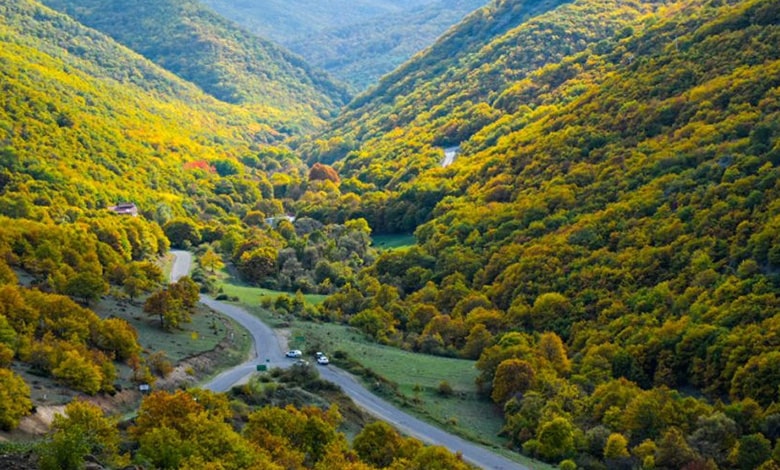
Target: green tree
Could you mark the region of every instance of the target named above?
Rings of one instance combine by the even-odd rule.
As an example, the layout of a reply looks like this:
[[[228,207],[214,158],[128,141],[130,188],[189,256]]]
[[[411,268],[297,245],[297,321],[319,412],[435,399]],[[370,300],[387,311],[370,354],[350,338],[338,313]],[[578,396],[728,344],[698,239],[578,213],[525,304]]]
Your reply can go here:
[[[517,393],[524,393],[532,387],[535,381],[536,373],[532,365],[528,362],[524,360],[511,358],[503,361],[498,366],[493,382],[493,387],[491,397],[495,403],[503,404]]]
[[[696,454],[687,443],[681,430],[676,427],[669,427],[663,434],[658,443],[655,455],[655,463],[658,469],[679,469],[692,462],[697,458]]]
[[[147,314],[159,316],[160,326],[164,329],[174,329],[179,323],[179,311],[184,308],[171,296],[168,290],[161,290],[150,295],[145,302],[143,309]]]
[[[378,421],[367,425],[355,437],[353,443],[353,447],[363,461],[380,468],[388,467],[392,463],[401,447],[403,438],[398,433],[398,432],[385,422]]]
[[[355,315],[349,320],[349,324],[354,327],[358,328],[378,340],[385,340],[395,332],[395,327],[396,319],[388,312],[379,306],[371,309],[366,309]]]
[[[122,283],[123,288],[126,294],[130,297],[131,301],[143,293],[148,292],[155,288],[163,279],[163,274],[161,269],[155,263],[147,262],[134,262],[130,264]]]
[[[530,326],[534,329],[538,331],[549,329],[556,319],[566,318],[570,315],[572,307],[571,302],[562,294],[555,292],[552,292],[543,294],[536,298],[530,312]]]
[[[711,458],[721,467],[726,466],[729,453],[736,443],[739,433],[737,424],[730,418],[721,412],[717,412],[709,416],[700,417],[696,425],[696,429],[691,435],[688,440],[692,448],[701,455]]]
[[[426,446],[419,450],[411,460],[410,465],[404,467],[413,470],[467,470],[471,467],[461,460],[455,455],[444,447],[438,446]]]
[[[0,428],[7,431],[17,427],[21,418],[29,413],[32,409],[32,402],[30,398],[30,389],[23,379],[8,369],[0,368]]]
[[[150,429],[137,439],[139,447],[138,453],[142,458],[158,468],[163,469],[177,469],[182,468],[182,463],[185,457],[193,453],[191,444],[182,439],[179,432],[166,426],[161,426]]]
[[[560,337],[555,333],[551,332],[546,332],[541,335],[537,348],[541,357],[555,369],[561,375],[567,374],[571,368],[571,364],[562,341]]]
[[[168,289],[172,297],[177,300],[181,301],[183,307],[190,313],[192,313],[199,300],[200,292],[199,285],[188,276],[183,276],[176,282],[169,285]]]
[[[95,394],[100,390],[103,379],[101,368],[93,363],[88,359],[84,357],[77,351],[72,350],[70,351],[65,351],[63,359],[52,371],[52,375],[71,387],[89,394]]]
[[[621,434],[617,433],[613,433],[609,435],[603,451],[604,458],[610,460],[616,460],[630,457],[627,447],[628,447],[628,440]]]
[[[277,254],[276,250],[270,247],[266,246],[242,253],[240,257],[238,266],[240,271],[247,281],[254,283],[258,283],[275,273],[276,269],[276,264]]]
[[[0,343],[7,345],[10,348],[15,348],[17,343],[17,333],[10,323],[5,315],[0,314]]]
[[[64,415],[59,414],[55,416],[52,426],[53,433],[50,440],[43,446],[41,461],[41,466],[44,470],[53,469],[79,469],[84,468],[84,458],[89,454],[108,464],[120,465],[125,462],[119,457],[119,433],[114,420],[105,417],[101,409],[97,406],[84,401],[74,400],[66,406]]]
[[[739,439],[736,454],[735,462],[738,468],[742,470],[750,470],[756,468],[771,458],[772,451],[771,442],[760,433],[743,436]]]
[[[214,273],[216,270],[220,270],[225,265],[220,257],[210,246],[205,253],[200,257],[200,264],[204,267],[209,270],[210,273]]]
[[[111,353],[118,360],[124,361],[136,356],[140,353],[141,348],[138,342],[138,333],[126,320],[118,318],[108,318],[100,322],[100,327],[95,329],[93,340],[96,346],[102,350]]]
[[[199,244],[201,240],[201,236],[200,231],[196,224],[191,220],[186,218],[175,218],[167,222],[163,227],[163,231],[174,248],[186,249]]]
[[[466,339],[466,341],[460,353],[462,357],[473,360],[478,359],[484,349],[492,344],[493,337],[484,324],[478,323],[472,327]]]
[[[77,274],[68,280],[65,286],[65,294],[73,297],[80,298],[87,306],[92,301],[99,299],[103,295],[108,292],[109,287],[107,282],[98,274],[90,272],[83,272]]]
[[[731,395],[736,400],[748,397],[755,399],[763,406],[767,406],[771,403],[780,401],[780,351],[772,351],[750,357],[746,364],[735,371],[731,384]]]
[[[168,330],[179,328],[181,324],[190,322],[192,314],[199,299],[199,289],[197,284],[188,277],[184,276],[178,281],[169,285],[168,288],[154,293],[147,298],[144,305],[144,312],[150,315],[154,315],[159,316],[161,327]]]
[[[574,427],[565,417],[555,417],[552,420],[542,423],[537,434],[537,439],[539,443],[538,453],[543,458],[550,461],[557,461],[569,456],[574,452]]]

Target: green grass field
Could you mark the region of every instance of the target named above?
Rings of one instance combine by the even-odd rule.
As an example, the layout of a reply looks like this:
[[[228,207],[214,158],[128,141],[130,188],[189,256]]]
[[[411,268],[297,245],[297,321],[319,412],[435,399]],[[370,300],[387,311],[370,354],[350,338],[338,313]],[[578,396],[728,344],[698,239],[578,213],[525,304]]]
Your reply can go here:
[[[213,349],[225,336],[226,329],[221,320],[206,308],[201,306],[192,317],[192,322],[183,324],[181,329],[170,332],[160,328],[158,319],[147,315],[143,312],[141,303],[131,304],[125,301],[117,301],[109,298],[101,302],[93,308],[101,317],[115,316],[126,320],[139,332],[139,342],[145,352],[165,351],[167,356],[172,362],[176,362],[192,355]]]
[[[418,354],[378,344],[368,339],[356,329],[342,325],[295,321],[293,325],[290,346],[304,350],[321,350],[332,356],[335,351],[344,351],[352,360],[398,386],[398,390],[405,398],[388,396],[417,415],[439,424],[471,439],[498,446],[504,445],[504,440],[497,435],[502,426],[502,418],[492,403],[480,400],[477,395],[474,383],[477,373],[473,361]],[[443,380],[450,384],[454,393],[450,398],[439,395],[438,389]],[[303,341],[295,340],[303,337]]]
[[[222,292],[230,297],[237,297],[242,304],[251,306],[258,305],[262,297],[270,297],[275,298],[282,295],[294,296],[296,294],[282,291],[277,291],[261,288],[238,285],[226,281],[218,284]],[[320,304],[326,297],[325,295],[311,294],[304,294],[304,297],[308,303],[315,305]]]
[[[380,235],[372,236],[372,246],[379,250],[394,250],[405,249],[412,246],[417,242],[413,234],[401,234],[399,235]]]

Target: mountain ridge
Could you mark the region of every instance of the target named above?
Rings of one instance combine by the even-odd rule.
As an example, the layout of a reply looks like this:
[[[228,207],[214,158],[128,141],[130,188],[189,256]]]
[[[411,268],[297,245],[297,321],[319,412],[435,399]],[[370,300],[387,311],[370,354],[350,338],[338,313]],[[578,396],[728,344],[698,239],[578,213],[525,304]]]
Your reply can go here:
[[[162,0],[119,5],[101,0],[46,0],[46,4],[69,15],[88,26],[100,30],[166,69],[195,84],[219,100],[234,104],[255,103],[298,112],[310,112],[323,119],[337,110],[348,98],[346,91],[328,79],[324,73],[315,71],[296,56],[265,40],[249,34],[195,1],[173,2]]]
[[[419,0],[403,2],[353,2],[337,1],[326,4],[304,0],[288,2],[265,2],[262,6],[249,2],[227,2],[223,0],[207,0],[207,4],[220,13],[240,23],[260,36],[271,38],[296,52],[314,65],[326,70],[359,92],[375,84],[381,76],[390,71],[433,42],[439,35],[466,15],[485,4],[488,0],[460,0],[446,2],[442,0]]]

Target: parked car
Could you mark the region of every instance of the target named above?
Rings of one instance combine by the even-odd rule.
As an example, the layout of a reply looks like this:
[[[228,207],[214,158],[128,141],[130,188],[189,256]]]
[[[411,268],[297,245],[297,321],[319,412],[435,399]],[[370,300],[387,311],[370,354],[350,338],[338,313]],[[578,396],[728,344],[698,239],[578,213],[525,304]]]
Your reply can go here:
[[[321,352],[316,352],[315,355],[316,358],[318,359],[323,356],[325,356],[325,354]]]
[[[285,356],[289,358],[301,358],[302,356],[302,351],[298,350],[291,350],[286,352]]]
[[[317,363],[321,365],[325,365],[329,364],[329,360],[328,357],[323,354],[317,357]]]

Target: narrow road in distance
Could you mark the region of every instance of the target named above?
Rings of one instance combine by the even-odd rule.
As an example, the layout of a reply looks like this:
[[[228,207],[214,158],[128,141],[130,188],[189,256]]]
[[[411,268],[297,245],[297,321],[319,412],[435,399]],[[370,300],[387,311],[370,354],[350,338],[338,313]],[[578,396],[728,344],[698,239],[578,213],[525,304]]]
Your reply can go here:
[[[427,423],[400,410],[393,405],[370,392],[351,374],[334,366],[317,366],[321,377],[336,384],[357,404],[375,417],[392,425],[403,433],[430,444],[443,446],[454,452],[460,452],[465,461],[484,469],[507,470],[530,470],[529,468]],[[245,362],[223,372],[201,386],[216,392],[228,391],[234,384],[240,383],[256,371],[257,365],[264,364],[269,368],[276,367],[287,368],[294,362],[285,357],[276,335],[271,328],[242,308],[235,305],[218,301],[201,294],[201,302],[214,310],[235,320],[250,332],[254,344],[252,357]],[[175,258],[171,273],[171,280],[175,281],[189,272],[192,261],[191,253],[178,250],[171,250]]]

